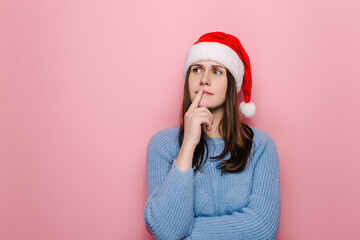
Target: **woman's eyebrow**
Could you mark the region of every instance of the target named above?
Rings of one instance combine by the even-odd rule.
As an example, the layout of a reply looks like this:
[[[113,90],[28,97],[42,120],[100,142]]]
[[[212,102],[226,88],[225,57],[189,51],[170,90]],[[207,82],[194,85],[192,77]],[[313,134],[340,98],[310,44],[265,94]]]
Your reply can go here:
[[[225,69],[223,66],[217,65],[212,65],[213,68],[216,67],[220,68]],[[201,64],[194,64],[191,66],[198,66],[203,67],[203,65]]]
[[[212,67],[216,67],[225,69],[225,67],[218,65],[212,65]]]

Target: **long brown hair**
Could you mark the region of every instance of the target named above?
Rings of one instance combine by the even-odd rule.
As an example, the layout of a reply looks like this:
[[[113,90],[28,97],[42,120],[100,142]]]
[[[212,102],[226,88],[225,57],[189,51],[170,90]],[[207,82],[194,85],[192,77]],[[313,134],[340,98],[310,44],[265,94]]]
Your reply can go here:
[[[231,154],[229,160],[221,160],[218,165],[217,168],[221,169],[221,175],[226,172],[229,173],[235,173],[243,171],[245,169],[251,150],[254,134],[252,129],[246,124],[240,121],[239,113],[240,114],[237,102],[237,95],[235,81],[233,76],[228,69],[226,69],[228,86],[225,101],[223,106],[224,108],[224,115],[219,124],[219,131],[225,143],[223,152],[220,155],[209,158],[216,159],[221,159],[230,151]],[[185,78],[183,104],[180,113],[180,126],[178,138],[179,146],[181,147],[184,135],[184,116],[191,104],[191,100],[189,91],[188,80],[191,68],[191,65],[187,71]],[[206,146],[207,151],[208,147],[204,137],[206,134],[202,128],[201,133],[201,138],[194,152],[192,166],[195,167],[194,171],[198,170],[202,171],[201,167],[204,162],[204,150]],[[207,153],[205,160],[208,156],[208,150]]]

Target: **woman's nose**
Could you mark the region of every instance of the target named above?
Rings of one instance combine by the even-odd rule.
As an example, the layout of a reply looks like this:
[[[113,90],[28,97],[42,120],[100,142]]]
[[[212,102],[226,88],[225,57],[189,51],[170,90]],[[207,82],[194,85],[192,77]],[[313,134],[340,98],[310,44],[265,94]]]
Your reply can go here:
[[[209,75],[208,71],[205,71],[201,78],[201,84],[210,84]]]

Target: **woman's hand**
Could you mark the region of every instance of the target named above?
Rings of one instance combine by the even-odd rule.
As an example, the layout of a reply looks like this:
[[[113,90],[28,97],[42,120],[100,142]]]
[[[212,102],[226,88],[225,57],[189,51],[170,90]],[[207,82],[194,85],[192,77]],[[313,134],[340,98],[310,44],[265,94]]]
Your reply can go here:
[[[184,141],[188,146],[192,146],[195,149],[201,138],[201,134],[202,124],[206,124],[206,127],[208,131],[212,130],[213,121],[213,117],[210,111],[205,107],[199,107],[200,102],[203,94],[203,87],[197,93],[192,103],[187,111],[184,116]]]

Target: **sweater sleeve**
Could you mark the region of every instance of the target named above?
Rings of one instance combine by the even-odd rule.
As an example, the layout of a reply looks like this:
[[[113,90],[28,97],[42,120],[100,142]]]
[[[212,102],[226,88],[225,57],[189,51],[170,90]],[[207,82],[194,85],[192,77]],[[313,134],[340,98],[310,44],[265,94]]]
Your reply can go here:
[[[230,215],[206,217],[203,216],[195,217],[194,224],[191,234],[187,239],[241,239],[247,240],[270,239],[274,239],[278,231],[280,218],[281,206],[279,167],[278,153],[275,144],[271,138],[269,137],[253,156],[257,161],[254,170],[252,192],[250,196],[249,204],[238,212],[234,212]]]
[[[169,151],[169,141],[161,135],[157,134],[150,139],[147,150],[146,172],[147,192],[147,199],[143,214],[144,222],[148,228],[158,240],[167,239],[165,240],[178,239],[183,239],[189,235],[194,222],[193,201],[194,203],[194,174],[193,167],[184,172],[180,171],[177,167],[176,158],[172,161],[171,155]]]

